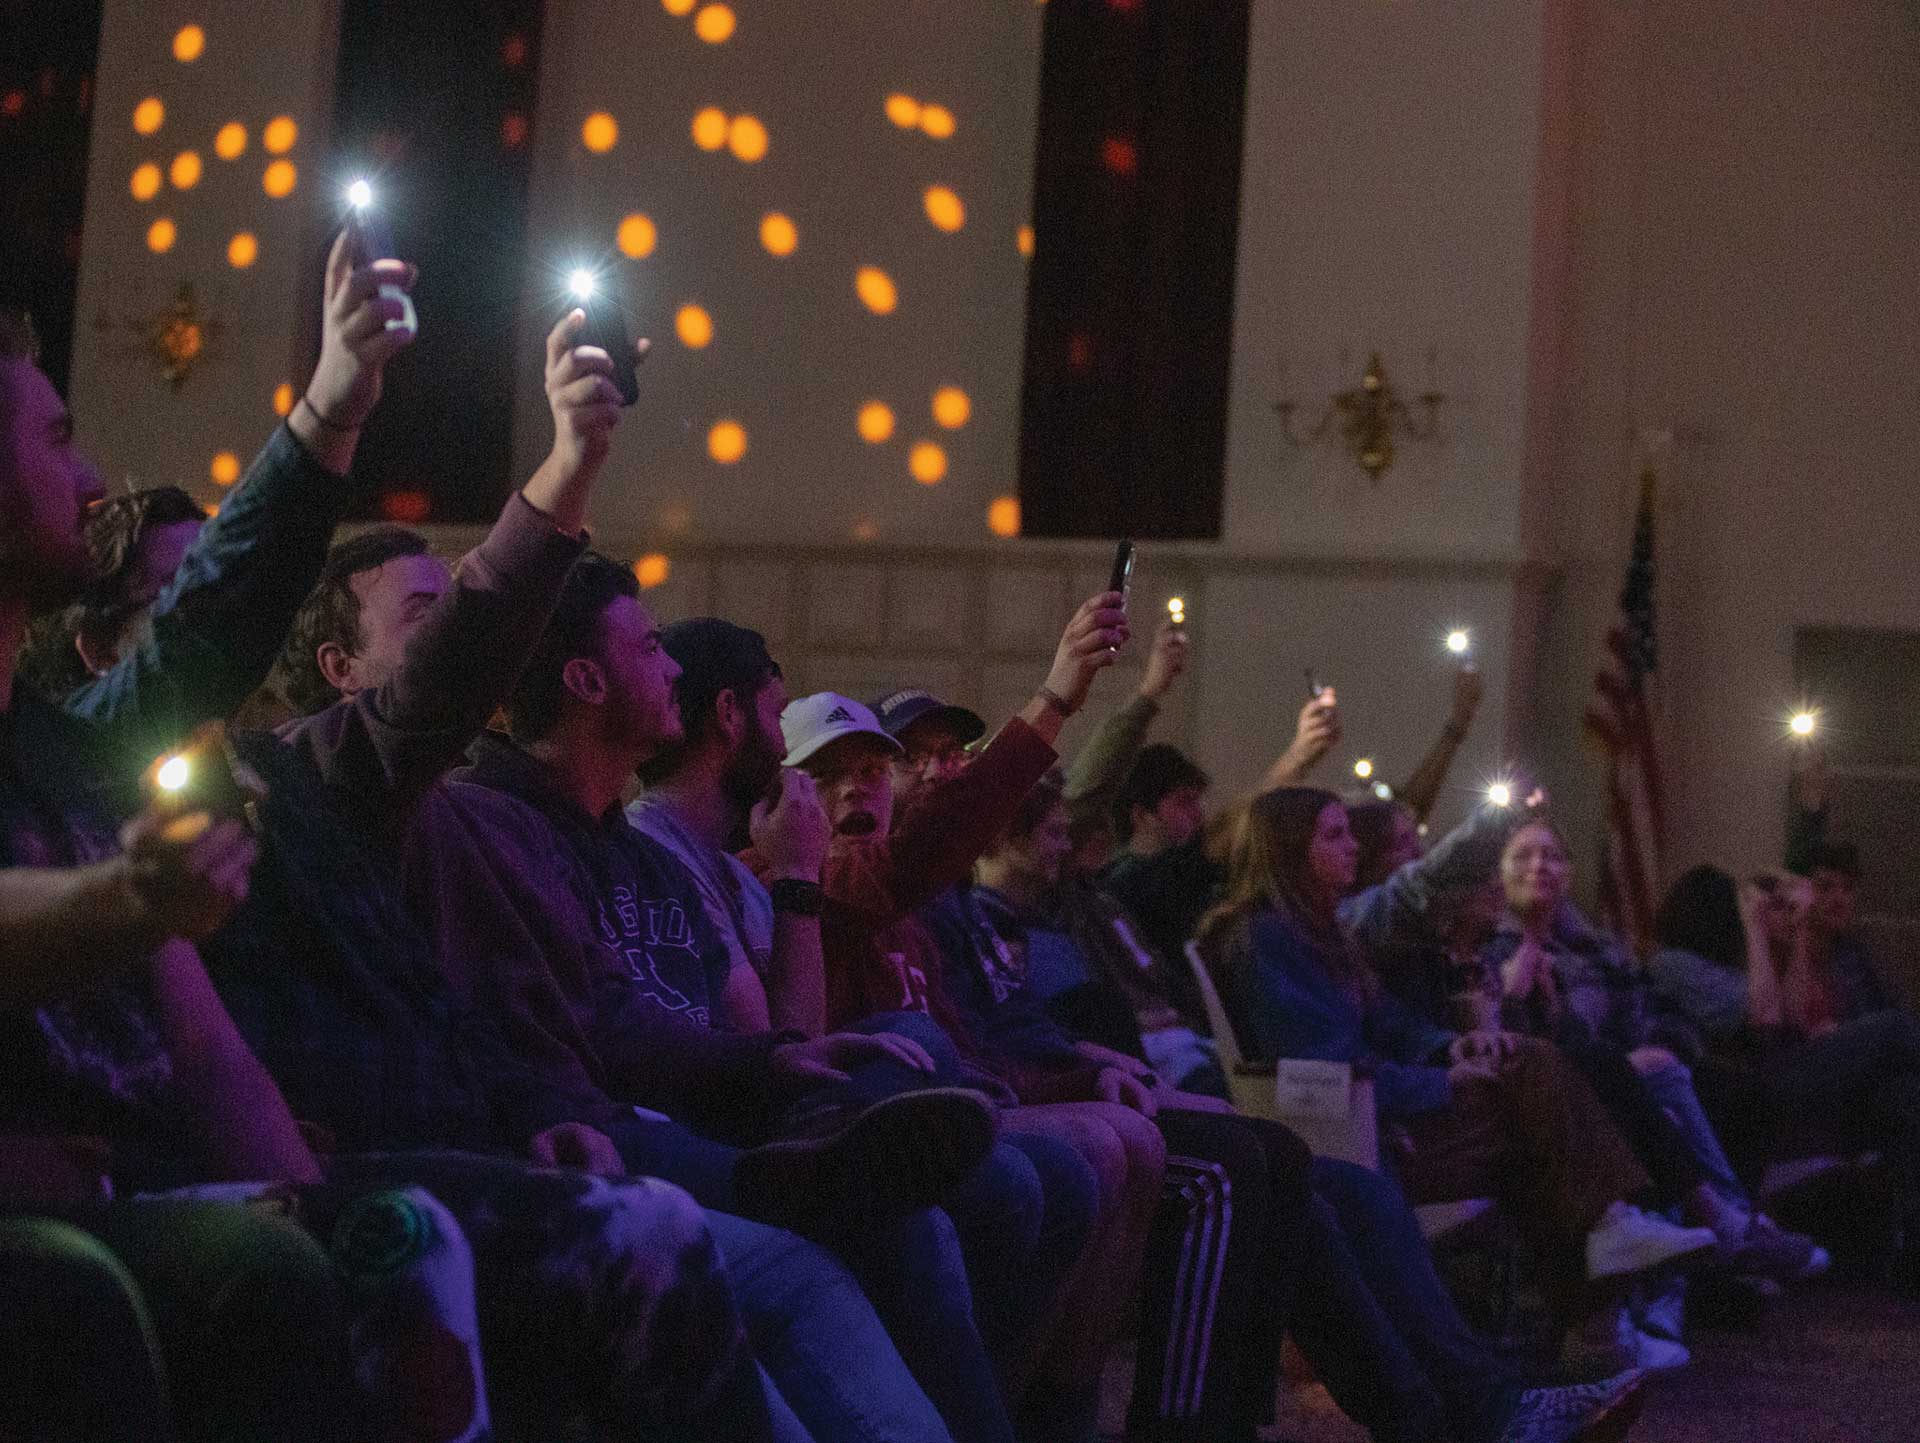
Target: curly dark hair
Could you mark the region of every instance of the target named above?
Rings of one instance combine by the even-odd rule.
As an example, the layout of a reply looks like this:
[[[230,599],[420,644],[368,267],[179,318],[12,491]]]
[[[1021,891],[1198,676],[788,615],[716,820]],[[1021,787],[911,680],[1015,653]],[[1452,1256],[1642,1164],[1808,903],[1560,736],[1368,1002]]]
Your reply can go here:
[[[1151,810],[1173,791],[1189,786],[1204,789],[1211,783],[1208,774],[1177,748],[1166,743],[1153,743],[1142,748],[1133,765],[1114,795],[1111,806],[1112,823],[1117,838],[1123,843],[1130,841],[1133,830],[1133,811],[1135,807]]]
[[[83,637],[95,650],[109,650],[129,622],[150,607],[155,598],[129,595],[129,581],[140,555],[140,545],[151,528],[205,520],[201,505],[175,485],[141,489],[100,504],[89,518],[84,535],[94,576],[77,600],[35,622],[21,668],[43,695],[59,700],[87,682],[90,676],[76,644]]]
[[[275,671],[274,684],[298,716],[312,715],[339,700],[339,693],[320,670],[317,655],[320,646],[332,642],[352,654],[362,645],[359,630],[361,600],[351,586],[352,579],[400,557],[424,555],[431,549],[425,537],[404,527],[376,527],[331,548],[317,584],[296,615]]]

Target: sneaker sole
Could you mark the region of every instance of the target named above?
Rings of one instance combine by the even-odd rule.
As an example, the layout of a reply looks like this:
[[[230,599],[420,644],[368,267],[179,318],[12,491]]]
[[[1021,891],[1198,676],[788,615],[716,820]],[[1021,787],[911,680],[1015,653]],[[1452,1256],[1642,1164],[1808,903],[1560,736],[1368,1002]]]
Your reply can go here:
[[[982,1094],[963,1088],[938,1088],[900,1094],[867,1107],[838,1132],[823,1138],[776,1142],[751,1150],[740,1161],[735,1184],[743,1205],[755,1204],[753,1215],[803,1233],[843,1232],[936,1206],[977,1168],[995,1142],[998,1115]]]
[[[1717,1241],[1709,1235],[1706,1240],[1645,1260],[1623,1261],[1617,1265],[1610,1265],[1603,1270],[1595,1268],[1590,1260],[1588,1266],[1588,1280],[1599,1281],[1608,1278],[1634,1276],[1682,1262],[1692,1265],[1709,1260],[1702,1255],[1713,1254],[1717,1249]]]

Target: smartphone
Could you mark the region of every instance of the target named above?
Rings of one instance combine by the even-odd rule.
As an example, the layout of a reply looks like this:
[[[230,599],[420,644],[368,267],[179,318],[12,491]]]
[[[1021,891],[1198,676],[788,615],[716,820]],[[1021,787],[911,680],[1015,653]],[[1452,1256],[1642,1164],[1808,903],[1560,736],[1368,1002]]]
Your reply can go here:
[[[204,815],[215,820],[239,820],[257,829],[256,803],[265,791],[234,754],[223,723],[214,720],[197,728],[183,745],[159,757],[147,768],[142,786],[153,808],[184,821]]]
[[[1130,578],[1134,564],[1136,547],[1131,539],[1118,542],[1107,591],[1121,593],[1124,601],[1130,585]]]
[[[610,268],[608,273],[594,276],[591,296],[574,300],[587,315],[577,343],[596,346],[606,351],[613,363],[613,379],[624,407],[634,405],[638,396],[635,343],[628,326],[625,288],[619,271]]]
[[[349,187],[350,218],[348,224],[353,236],[356,265],[365,266],[382,259],[397,259],[397,250],[389,227],[384,219],[370,185],[361,180]],[[404,330],[418,336],[417,314],[411,296],[400,286],[383,283],[377,292],[382,298],[400,301],[404,315],[386,322],[386,330]]]
[[[1319,680],[1316,671],[1311,667],[1307,667],[1304,672],[1309,699],[1317,699],[1322,695],[1326,688]]]

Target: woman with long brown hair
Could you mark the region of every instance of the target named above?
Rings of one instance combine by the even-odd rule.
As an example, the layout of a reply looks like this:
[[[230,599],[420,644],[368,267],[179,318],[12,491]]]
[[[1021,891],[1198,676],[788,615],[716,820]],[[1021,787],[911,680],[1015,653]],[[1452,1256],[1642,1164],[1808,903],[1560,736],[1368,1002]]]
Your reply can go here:
[[[1385,992],[1337,919],[1336,905],[1352,884],[1358,849],[1339,798],[1316,788],[1281,788],[1258,797],[1238,818],[1230,842],[1228,883],[1223,899],[1201,924],[1201,946],[1217,972],[1245,1052],[1254,1057],[1323,1059],[1351,1063],[1372,1074],[1380,1118],[1411,1140],[1411,1152],[1395,1163],[1402,1182],[1415,1203],[1437,1203],[1494,1195],[1517,1217],[1538,1227],[1564,1300],[1571,1304],[1584,1283],[1643,1272],[1712,1246],[1711,1231],[1676,1227],[1628,1202],[1649,1188],[1649,1179],[1591,1091],[1552,1045],[1502,1032],[1449,1032],[1416,1015]]]

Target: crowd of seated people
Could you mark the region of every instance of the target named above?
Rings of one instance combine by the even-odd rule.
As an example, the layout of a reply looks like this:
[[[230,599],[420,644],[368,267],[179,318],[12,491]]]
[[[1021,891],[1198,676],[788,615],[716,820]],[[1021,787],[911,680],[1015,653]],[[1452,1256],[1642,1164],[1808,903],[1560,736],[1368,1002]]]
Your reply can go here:
[[[0,1154],[0,1435],[47,1439],[776,1440],[780,1443],[1084,1443],[1096,1436],[1103,1374],[1132,1341],[1127,1438],[1250,1443],[1271,1423],[1287,1340],[1343,1411],[1381,1443],[1601,1443],[1629,1435],[1649,1371],[1685,1365],[1683,1279],[1726,1275],[1776,1290],[1826,1269],[1823,1247],[1774,1223],[1755,1201],[1767,1164],[1801,1146],[1881,1154],[1907,1203],[1920,1203],[1920,1033],[1880,984],[1851,924],[1859,858],[1827,837],[1816,777],[1796,782],[1795,874],[1686,873],[1660,911],[1660,952],[1645,962],[1573,907],[1567,853],[1541,796],[1483,808],[1428,850],[1424,826],[1481,698],[1478,672],[1462,668],[1442,734],[1397,801],[1348,801],[1306,783],[1341,734],[1338,696],[1319,688],[1256,789],[1209,814],[1207,774],[1150,730],[1188,662],[1185,630],[1161,626],[1135,693],[1064,763],[1058,739],[1131,636],[1124,592],[1086,598],[1022,711],[999,725],[923,689],[793,697],[764,636],[720,617],[656,617],[628,569],[587,549],[588,504],[627,412],[577,310],[546,339],[552,450],[455,568],[404,528],[332,534],[359,499],[351,464],[392,358],[407,346],[401,261],[354,262],[344,237],[328,257],[319,361],[299,402],[212,519],[173,487],[106,499],[19,315],[0,314]],[[1525,1235],[1563,1347],[1520,1357],[1474,1329],[1440,1273],[1415,1208],[1486,1197]],[[1236,1057],[1345,1064],[1370,1083],[1383,1146],[1378,1167],[1315,1152],[1281,1121],[1236,1110],[1196,965],[1224,997]]]

